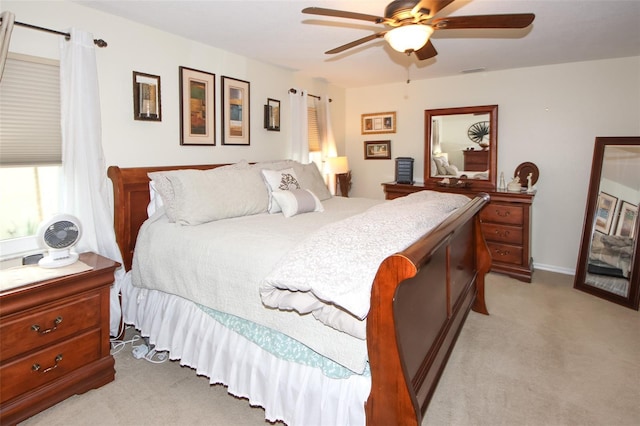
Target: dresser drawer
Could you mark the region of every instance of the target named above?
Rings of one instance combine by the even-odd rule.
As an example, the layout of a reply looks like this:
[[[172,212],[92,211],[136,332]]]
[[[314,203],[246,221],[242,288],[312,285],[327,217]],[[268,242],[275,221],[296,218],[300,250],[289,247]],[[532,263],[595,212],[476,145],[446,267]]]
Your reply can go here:
[[[503,244],[491,242],[487,242],[493,261],[496,262],[507,263],[516,265],[520,265],[523,263],[522,258],[523,252],[523,248],[520,246],[516,246],[507,244]]]
[[[484,236],[487,241],[490,241],[522,245],[523,241],[523,231],[522,227],[517,226],[505,225],[487,222],[483,222],[481,226]]]
[[[522,225],[523,221],[524,213],[522,205],[504,204],[492,202],[480,211],[480,219],[484,222],[491,222],[518,225]]]
[[[98,327],[100,323],[101,295],[94,292],[67,299],[61,302],[46,305],[41,308],[3,318],[0,324],[0,361],[5,361],[15,356],[58,341],[86,329]]]
[[[2,403],[28,391],[60,378],[74,370],[97,360],[101,357],[101,333],[100,329],[88,331],[73,338],[45,348],[11,362],[3,364],[0,368],[0,375],[2,379],[0,386],[0,392]]]

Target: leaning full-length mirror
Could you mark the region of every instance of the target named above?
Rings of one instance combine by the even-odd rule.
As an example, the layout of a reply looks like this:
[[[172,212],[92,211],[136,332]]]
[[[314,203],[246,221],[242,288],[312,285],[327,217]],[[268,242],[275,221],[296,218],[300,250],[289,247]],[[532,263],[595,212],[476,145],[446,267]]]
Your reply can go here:
[[[638,206],[640,202],[640,137],[596,137],[583,234],[574,286],[576,288],[625,306],[638,310],[640,302],[640,279]]]
[[[496,185],[497,155],[497,120],[498,106],[494,105],[425,110],[425,173],[424,180],[426,185],[436,185],[449,181],[459,183],[474,189],[485,190],[494,190]]]

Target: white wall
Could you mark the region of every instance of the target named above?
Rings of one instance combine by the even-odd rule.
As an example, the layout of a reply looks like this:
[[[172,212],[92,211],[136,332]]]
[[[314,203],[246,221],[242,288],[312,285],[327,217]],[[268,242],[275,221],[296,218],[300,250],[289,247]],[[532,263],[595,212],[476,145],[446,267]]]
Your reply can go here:
[[[344,90],[318,79],[312,80],[299,77],[291,70],[267,64],[176,36],[67,1],[2,1],[2,10],[9,10],[16,14],[17,21],[63,31],[73,27],[93,33],[94,37],[104,39],[108,44],[108,48],[96,49],[100,87],[104,152],[107,165],[132,166],[221,163],[242,160],[255,161],[285,158],[289,156],[290,121],[288,91],[292,87],[304,88],[317,95],[327,94],[333,99],[331,110],[339,153],[344,152]],[[181,146],[179,120],[179,65],[216,74],[216,146]],[[220,101],[220,79],[223,75],[250,82],[251,146],[221,146]],[[161,76],[162,123],[133,120],[132,78],[133,71]],[[10,51],[58,59],[58,36],[16,26],[11,39]],[[263,107],[269,97],[281,101],[281,132],[266,131],[263,127]]]
[[[373,139],[360,134],[360,114],[397,110],[397,134],[377,135],[373,140],[392,139],[392,157],[407,156],[415,158],[414,172],[417,180],[423,175],[424,109],[493,104],[499,104],[498,149],[498,170],[510,176],[518,164],[530,160],[538,165],[541,174],[533,210],[533,257],[537,267],[570,272],[574,270],[579,244],[594,140],[596,136],[640,135],[640,57],[474,74],[346,90],[331,85],[321,79],[311,80],[300,77],[292,71],[201,44],[66,1],[2,1],[2,9],[14,12],[18,21],[60,30],[76,27],[90,32],[110,43],[106,49],[96,49],[103,118],[103,145],[107,165],[133,166],[232,162],[242,159],[254,161],[288,157],[290,126],[288,92],[289,87],[302,87],[319,96],[327,93],[333,100],[331,108],[333,128],[340,154],[347,153],[353,173],[352,196],[384,197],[380,183],[394,180],[394,160],[363,160],[363,141]],[[217,74],[217,143],[215,147],[179,146],[178,66],[185,66]],[[219,88],[221,75],[251,81],[251,143],[250,147],[224,146],[220,144],[220,123]],[[163,122],[133,121],[132,88],[132,70],[161,76]],[[58,59],[58,36],[15,26],[10,51]],[[281,100],[282,120],[280,133],[263,130],[262,108],[268,97]]]
[[[520,163],[530,160],[538,166],[540,173],[533,209],[532,255],[537,268],[574,273],[581,236],[595,136],[640,136],[640,57],[636,57],[472,74],[347,90],[346,150],[353,173],[353,196],[384,198],[380,183],[394,181],[394,160],[363,160],[363,142],[372,138],[360,134],[360,114],[384,111],[397,111],[397,134],[376,135],[376,139],[391,139],[392,158],[400,156],[414,157],[414,179],[421,182],[424,168],[424,109],[498,104],[498,172],[509,178]]]

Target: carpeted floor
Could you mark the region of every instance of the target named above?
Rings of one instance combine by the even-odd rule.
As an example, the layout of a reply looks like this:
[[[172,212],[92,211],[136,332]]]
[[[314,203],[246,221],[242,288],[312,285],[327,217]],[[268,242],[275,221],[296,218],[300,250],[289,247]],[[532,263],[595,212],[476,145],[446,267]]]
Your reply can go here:
[[[573,277],[537,270],[531,285],[491,273],[487,278],[487,303],[491,316],[484,316],[471,312],[427,412],[423,425],[528,425],[594,425],[619,426],[640,424],[640,313],[611,303],[573,289]],[[265,425],[262,409],[250,407],[247,401],[229,396],[223,386],[209,386],[208,380],[174,362],[155,364],[133,358],[130,347],[116,354],[116,380],[102,388],[71,398],[25,421],[23,425]]]

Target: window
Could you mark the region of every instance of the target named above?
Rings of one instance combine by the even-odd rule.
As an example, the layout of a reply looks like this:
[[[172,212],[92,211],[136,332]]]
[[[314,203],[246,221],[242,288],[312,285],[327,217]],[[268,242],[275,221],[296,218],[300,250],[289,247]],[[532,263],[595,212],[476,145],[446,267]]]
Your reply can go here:
[[[38,248],[34,235],[40,222],[58,211],[61,164],[60,93],[59,84],[59,65],[57,61],[10,53],[6,63],[0,89],[0,255],[4,257]]]

